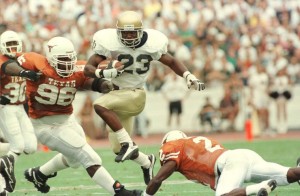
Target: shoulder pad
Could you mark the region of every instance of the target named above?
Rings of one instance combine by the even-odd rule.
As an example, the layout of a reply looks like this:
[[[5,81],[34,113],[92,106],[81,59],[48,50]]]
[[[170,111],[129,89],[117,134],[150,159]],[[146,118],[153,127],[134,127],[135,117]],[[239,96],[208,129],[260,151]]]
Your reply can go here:
[[[168,42],[168,38],[162,33],[159,31],[152,29],[146,29],[143,31],[147,32],[148,36],[148,39],[146,43],[146,47],[151,51],[152,50],[160,50],[164,52],[162,53],[166,53],[167,51]]]
[[[118,40],[116,29],[104,29],[95,33],[93,37],[93,43],[92,47],[94,52],[100,55],[102,55],[110,58],[111,56],[110,51],[114,51],[118,49],[121,45],[121,44]]]

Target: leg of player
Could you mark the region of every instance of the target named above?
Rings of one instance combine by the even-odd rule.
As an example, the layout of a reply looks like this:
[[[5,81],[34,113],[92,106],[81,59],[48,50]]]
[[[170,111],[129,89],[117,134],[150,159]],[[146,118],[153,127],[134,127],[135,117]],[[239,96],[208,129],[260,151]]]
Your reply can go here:
[[[93,165],[95,166],[90,166],[90,167],[86,169],[92,179],[99,185],[105,189],[109,192],[114,195],[121,196],[132,196],[130,195],[134,196],[137,195],[137,196],[142,194],[142,191],[138,190],[129,190],[125,189],[124,185],[123,185],[118,181],[117,180],[115,181],[103,166],[99,165]]]
[[[297,160],[297,167],[300,168],[300,156]],[[298,184],[300,185],[300,180],[298,180]]]
[[[126,160],[132,159],[132,157],[136,157],[136,155],[138,152],[138,147],[132,140],[128,133],[122,125],[116,113],[111,110],[109,110],[99,105],[94,105],[94,108],[96,112],[107,124],[116,134],[117,139],[121,145],[121,148],[116,158],[115,159],[116,162],[122,162]]]
[[[26,179],[34,184],[35,188],[39,191],[43,193],[48,193],[51,187],[47,183],[48,179],[56,176],[58,171],[69,168],[67,161],[62,154],[58,154],[43,165],[39,167],[31,168],[27,169],[24,174]],[[126,190],[124,186],[119,182],[114,180],[104,167],[100,165],[93,165],[86,169],[88,173],[92,179],[97,184],[101,186],[111,194],[120,196],[125,195],[133,196],[142,194],[140,190]]]

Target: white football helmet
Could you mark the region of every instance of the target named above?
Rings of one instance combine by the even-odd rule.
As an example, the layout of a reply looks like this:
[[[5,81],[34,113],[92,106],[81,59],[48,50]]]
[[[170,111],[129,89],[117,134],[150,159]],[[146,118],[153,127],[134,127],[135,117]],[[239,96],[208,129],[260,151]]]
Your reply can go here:
[[[21,53],[22,51],[22,43],[21,39],[17,33],[13,31],[6,31],[2,33],[0,39],[0,45],[1,53],[4,55],[8,56],[12,58],[15,58],[17,53]]]
[[[117,27],[117,33],[120,40],[125,46],[132,48],[136,47],[141,41],[143,34],[143,25],[141,17],[141,15],[136,12],[132,11],[125,11],[120,14],[117,18],[116,29]],[[128,34],[132,34],[133,32],[134,36],[132,35],[128,37]]]
[[[62,37],[55,37],[51,39],[47,42],[46,49],[46,56],[49,63],[56,71],[59,76],[64,77],[68,77],[72,75],[74,73],[75,69],[75,65],[77,61],[77,55],[73,45],[71,41],[66,38]]]
[[[177,130],[172,130],[174,131],[169,131],[169,132],[165,134],[164,138],[162,139],[162,143],[161,143],[162,145],[167,142],[176,140],[184,138],[187,138],[187,136],[184,132]]]

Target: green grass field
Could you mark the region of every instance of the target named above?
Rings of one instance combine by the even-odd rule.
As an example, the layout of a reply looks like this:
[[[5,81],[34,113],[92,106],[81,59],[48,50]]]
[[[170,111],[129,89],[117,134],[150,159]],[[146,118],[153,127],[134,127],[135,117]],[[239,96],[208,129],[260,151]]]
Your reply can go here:
[[[232,142],[224,143],[224,146],[231,149],[240,148],[246,148],[254,150],[260,154],[265,160],[275,162],[287,166],[295,166],[296,159],[300,156],[300,142],[296,140],[275,140],[271,141],[255,141],[250,143],[242,142]],[[106,191],[99,187],[89,178],[87,172],[82,168],[77,169],[67,169],[61,172],[54,178],[52,178],[48,181],[51,188],[50,192],[46,195],[78,195],[82,196],[93,195],[109,195]],[[114,163],[114,155],[109,148],[96,149],[100,155],[107,170],[111,173],[113,177],[121,182],[129,189],[145,189],[142,175],[142,171],[138,165],[131,161],[129,161],[122,163]],[[26,181],[23,175],[24,170],[27,168],[41,165],[49,159],[56,153],[52,152],[37,152],[36,154],[27,156],[23,155],[19,158],[15,168],[17,183],[15,192],[10,195],[26,195],[30,196],[45,195],[36,191],[32,184]],[[176,196],[187,195],[192,196],[197,195],[212,196],[215,194],[212,190],[205,186],[187,181],[184,177],[178,174],[172,176],[166,181],[162,185],[157,195],[172,196]],[[291,196],[300,195],[300,189],[299,184],[295,183],[291,185],[277,188],[272,194],[273,195]],[[140,146],[140,149],[147,154],[154,153],[158,157],[159,146]],[[159,165],[159,161],[156,162],[155,172],[158,171]]]

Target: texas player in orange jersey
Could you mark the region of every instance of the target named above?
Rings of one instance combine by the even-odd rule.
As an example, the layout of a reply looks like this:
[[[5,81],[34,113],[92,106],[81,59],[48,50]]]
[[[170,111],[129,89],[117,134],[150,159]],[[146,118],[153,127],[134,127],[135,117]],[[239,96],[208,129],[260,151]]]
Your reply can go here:
[[[291,168],[274,163],[265,161],[262,157],[252,150],[242,149],[229,150],[224,148],[221,144],[214,140],[209,138],[200,136],[188,137],[181,131],[175,130],[167,133],[162,140],[162,145],[159,152],[161,167],[156,175],[150,182],[143,194],[145,196],[154,195],[161,185],[163,181],[177,171],[184,175],[188,179],[201,184],[210,186],[215,192],[216,196],[230,195],[231,196],[241,196],[252,195],[265,196],[275,189],[277,185],[282,186],[299,181],[300,179],[300,162],[297,167]],[[258,183],[243,187],[243,182],[251,182]]]
[[[100,92],[109,91],[110,82],[103,79],[95,79],[84,76],[83,71],[83,67],[76,66],[77,56],[73,45],[70,40],[62,37],[55,37],[49,40],[45,48],[46,57],[36,53],[26,53],[17,58],[17,62],[7,62],[4,70],[13,75],[18,75],[26,71],[27,84],[26,93],[28,98],[29,114],[34,127],[35,133],[40,143],[47,146],[54,151],[60,152],[50,160],[41,166],[27,169],[24,174],[26,179],[34,184],[38,191],[45,193],[49,192],[50,187],[47,183],[48,179],[55,176],[58,171],[71,167],[76,168],[80,166],[84,167],[89,175],[95,183],[101,186],[111,194],[120,196],[125,195],[140,195],[141,191],[135,190],[131,191],[126,189],[117,181],[112,178],[112,177],[102,165],[102,160],[87,142],[82,128],[75,119],[72,113],[72,103],[78,89],[86,89]]]
[[[13,31],[6,31],[1,34],[0,41],[0,47],[2,55],[0,55],[0,93],[1,99],[0,104],[0,129],[2,130],[4,137],[9,143],[0,143],[0,152],[7,154],[0,159],[0,173],[7,179],[11,179],[11,181],[7,180],[5,188],[7,192],[12,192],[15,187],[15,178],[13,172],[10,172],[9,168],[13,167],[18,158],[22,153],[31,154],[35,152],[37,148],[37,141],[32,124],[23,106],[25,102],[25,89],[26,83],[25,79],[19,76],[12,76],[6,75],[3,71],[5,61],[16,59],[18,55],[22,53],[22,42],[18,34]]]

